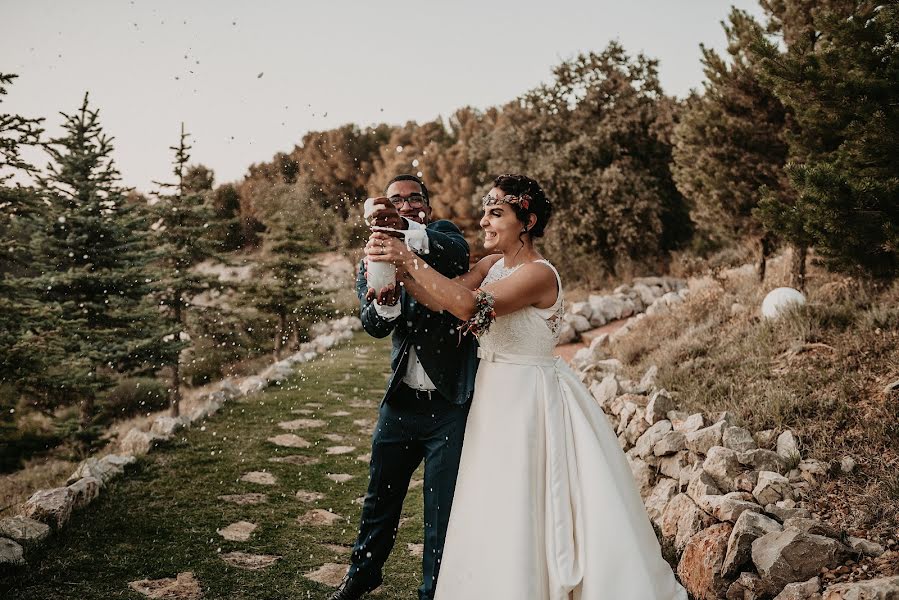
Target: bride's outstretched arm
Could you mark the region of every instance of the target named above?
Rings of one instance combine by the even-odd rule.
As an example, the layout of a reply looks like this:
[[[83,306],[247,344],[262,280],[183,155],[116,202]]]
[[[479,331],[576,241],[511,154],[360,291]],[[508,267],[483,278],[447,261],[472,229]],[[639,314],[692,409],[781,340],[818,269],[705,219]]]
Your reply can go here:
[[[404,265],[398,265],[398,278],[402,283],[407,293],[411,294],[417,301],[432,311],[441,311],[448,310],[440,296],[423,285],[412,275],[407,272]],[[462,286],[467,290],[474,291],[480,286],[489,270],[501,256],[497,255],[491,255],[481,259],[470,271],[448,280]],[[428,266],[419,262],[419,268],[425,268]]]
[[[452,279],[445,277],[407,249],[403,243],[387,235],[374,233],[366,247],[366,253],[370,261],[392,262],[408,272],[407,290],[414,295],[423,291],[440,304],[439,309],[445,310],[462,320],[467,321],[473,317],[478,308],[477,291],[466,286],[461,281],[471,284],[472,279],[483,278],[489,268],[483,260],[475,267],[478,272],[466,280],[460,278]],[[479,288],[493,296],[493,309],[497,316],[514,312],[527,306],[554,301],[557,293],[556,279],[552,270],[538,263],[530,263],[521,267],[511,276]],[[497,258],[487,257],[495,263]],[[483,269],[484,275],[478,274]]]

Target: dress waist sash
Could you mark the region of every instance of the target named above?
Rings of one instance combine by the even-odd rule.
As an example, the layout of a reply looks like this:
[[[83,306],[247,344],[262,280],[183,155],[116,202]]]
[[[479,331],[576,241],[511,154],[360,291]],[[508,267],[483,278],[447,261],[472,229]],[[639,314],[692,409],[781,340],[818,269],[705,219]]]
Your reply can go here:
[[[479,347],[477,351],[477,356],[482,360],[490,362],[524,365],[545,366],[556,366],[560,358],[553,356],[525,355],[516,354],[501,352],[496,352]]]

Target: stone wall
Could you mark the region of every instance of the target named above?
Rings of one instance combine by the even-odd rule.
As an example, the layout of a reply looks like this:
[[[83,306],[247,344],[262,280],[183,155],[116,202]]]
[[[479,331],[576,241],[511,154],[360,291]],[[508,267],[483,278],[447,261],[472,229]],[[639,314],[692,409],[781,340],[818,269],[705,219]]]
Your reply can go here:
[[[64,486],[37,491],[26,501],[22,514],[0,520],[0,567],[25,565],[25,552],[47,540],[52,531],[64,526],[73,512],[87,506],[101,494],[111,480],[125,473],[127,467],[137,461],[136,457],[146,454],[158,445],[171,439],[178,430],[204,420],[218,411],[226,402],[258,392],[291,376],[298,365],[311,360],[338,344],[352,338],[355,331],[361,328],[361,322],[357,317],[349,316],[314,325],[311,331],[312,340],[302,344],[296,353],[271,365],[257,375],[236,379],[225,379],[212,386],[211,390],[199,399],[190,412],[179,417],[159,416],[149,422],[146,428],[132,428],[119,442],[119,452],[99,457],[91,457],[79,464]]]

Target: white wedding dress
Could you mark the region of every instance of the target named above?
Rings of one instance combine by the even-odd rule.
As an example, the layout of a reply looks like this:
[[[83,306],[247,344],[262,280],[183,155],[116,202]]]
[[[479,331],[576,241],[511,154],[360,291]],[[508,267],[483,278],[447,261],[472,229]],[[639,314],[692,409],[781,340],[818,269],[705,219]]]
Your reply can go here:
[[[664,559],[619,443],[602,410],[574,373],[553,354],[561,324],[562,292],[560,279],[558,301],[548,309],[530,307],[498,318],[480,339],[480,362],[438,581],[435,600],[684,600],[688,597]],[[499,261],[492,267],[483,283],[494,282],[513,273]]]

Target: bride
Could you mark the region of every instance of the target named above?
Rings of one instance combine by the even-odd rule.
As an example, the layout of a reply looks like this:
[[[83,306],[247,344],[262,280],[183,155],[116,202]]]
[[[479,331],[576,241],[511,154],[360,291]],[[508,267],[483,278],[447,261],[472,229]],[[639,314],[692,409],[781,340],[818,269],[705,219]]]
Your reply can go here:
[[[543,236],[552,208],[538,182],[521,175],[501,175],[484,199],[484,214],[480,222],[485,234],[484,249],[494,253],[482,259],[466,274],[450,280],[428,266],[397,239],[379,231],[372,235],[366,247],[367,260],[394,262],[407,292],[432,310],[446,310],[464,321],[464,330],[478,336],[480,364],[465,436],[458,478],[436,590],[436,600],[687,600],[661,553],[622,450],[602,410],[570,369],[553,355],[563,315],[562,287],[557,270],[534,249],[534,239]]]

